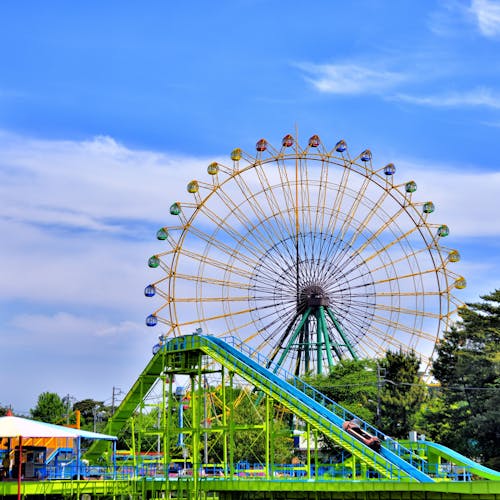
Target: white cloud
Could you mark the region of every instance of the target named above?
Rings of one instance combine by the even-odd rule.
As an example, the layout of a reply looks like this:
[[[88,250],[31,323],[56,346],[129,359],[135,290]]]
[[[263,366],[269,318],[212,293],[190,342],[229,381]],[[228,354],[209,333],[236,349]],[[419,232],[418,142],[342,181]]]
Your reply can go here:
[[[469,173],[464,173],[464,166],[434,165],[417,161],[407,161],[402,159],[396,160],[398,167],[398,179],[404,171],[409,178],[400,181],[410,180],[409,176],[416,181],[418,189],[413,197],[413,201],[433,201],[437,209],[429,218],[430,222],[447,224],[450,228],[451,236],[460,238],[469,237],[500,237],[500,218],[484,216],[496,211],[498,204],[498,194],[500,190],[500,172],[482,171],[477,166],[468,168]]]
[[[121,322],[117,325],[114,325],[101,319],[96,319],[91,316],[78,316],[74,314],[66,312],[59,312],[52,315],[34,314],[21,314],[14,317],[10,323],[13,330],[18,332],[18,339],[24,342],[31,342],[43,332],[45,341],[49,343],[61,342],[65,340],[72,339],[68,344],[68,350],[74,348],[75,344],[75,339],[84,339],[87,343],[91,337],[106,337],[111,339],[119,337],[123,334],[135,334],[143,330],[142,325],[128,321]]]
[[[60,225],[83,229],[115,232],[124,229],[118,224],[107,223],[111,219],[128,218],[134,220],[162,220],[169,203],[177,194],[172,187],[175,181],[186,183],[194,174],[203,175],[206,162],[192,158],[171,156],[145,151],[132,151],[118,144],[111,138],[99,137],[91,141],[79,142],[55,141],[39,141],[12,136],[0,133],[0,147],[2,151],[2,159],[0,167],[0,195],[4,203],[4,216],[17,221]]]
[[[464,30],[470,31],[471,26],[477,29],[481,35],[490,38],[497,37],[500,33],[500,2],[497,0],[471,0],[469,6],[462,0],[442,0],[438,4],[436,9],[429,14],[428,19],[428,25],[432,32],[439,36],[450,37],[464,37]]]
[[[323,64],[303,63],[296,66],[309,76],[305,78],[320,92],[336,94],[378,94],[392,88],[402,82],[407,78],[404,74],[400,73],[371,68],[367,66],[356,64]]]
[[[500,35],[500,2],[491,0],[472,0],[470,10],[474,18],[481,33],[487,37],[496,37]]]
[[[495,93],[491,89],[485,88],[477,88],[473,90],[461,92],[450,92],[446,94],[424,96],[420,96],[404,94],[397,94],[389,99],[393,100],[407,102],[413,104],[434,107],[462,107],[466,106],[475,107],[484,107],[500,109],[500,95]]]

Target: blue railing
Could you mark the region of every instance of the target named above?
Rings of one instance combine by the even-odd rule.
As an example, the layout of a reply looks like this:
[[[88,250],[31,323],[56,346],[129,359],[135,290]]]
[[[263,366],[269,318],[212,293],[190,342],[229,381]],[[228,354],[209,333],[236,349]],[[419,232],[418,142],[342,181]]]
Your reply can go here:
[[[348,465],[323,463],[306,465],[302,464],[271,464],[268,471],[263,463],[237,463],[232,474],[228,468],[217,465],[204,465],[198,469],[197,477],[216,480],[238,480],[261,479],[267,475],[273,480],[306,480],[310,478],[321,481],[362,479],[367,480],[380,478],[376,471],[364,469],[358,465],[354,468]],[[153,480],[174,480],[193,477],[194,473],[192,468],[177,467],[177,463],[166,465],[162,462],[133,465],[129,464],[118,464],[114,466],[95,466],[84,464],[77,465],[76,461],[56,466],[50,465],[40,466],[35,477],[29,480],[50,481],[56,480],[76,481],[123,480],[127,481],[148,479]],[[433,476],[444,478],[453,481],[470,481],[473,475],[468,467],[455,466],[450,464],[436,465],[432,468]]]

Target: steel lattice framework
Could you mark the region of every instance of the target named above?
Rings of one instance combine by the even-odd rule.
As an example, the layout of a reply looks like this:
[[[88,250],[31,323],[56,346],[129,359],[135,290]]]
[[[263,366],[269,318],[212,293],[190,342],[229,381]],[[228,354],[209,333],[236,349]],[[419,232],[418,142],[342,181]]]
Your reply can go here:
[[[186,187],[192,199],[171,203],[170,212],[175,222],[157,231],[157,238],[166,244],[165,249],[150,258],[148,264],[163,271],[161,277],[145,288],[145,296],[162,298],[162,304],[145,320],[148,326],[165,325],[159,342],[201,326],[204,333],[220,336],[233,335],[295,374],[313,371],[321,373],[343,358],[381,357],[389,349],[417,352],[427,367],[440,334],[449,327],[450,317],[461,304],[451,292],[466,287],[465,279],[449,269],[449,264],[460,260],[459,252],[443,247],[441,241],[450,233],[447,225],[430,222],[434,204],[430,201],[418,202],[414,198],[417,185],[413,180],[397,184],[393,163],[380,167],[374,164],[370,150],[352,158],[343,139],[329,150],[315,134],[303,148],[295,136],[286,135],[280,148],[275,148],[264,139],[257,141],[255,155],[237,148],[232,151],[230,165],[214,162],[208,165],[208,180],[192,180]]]

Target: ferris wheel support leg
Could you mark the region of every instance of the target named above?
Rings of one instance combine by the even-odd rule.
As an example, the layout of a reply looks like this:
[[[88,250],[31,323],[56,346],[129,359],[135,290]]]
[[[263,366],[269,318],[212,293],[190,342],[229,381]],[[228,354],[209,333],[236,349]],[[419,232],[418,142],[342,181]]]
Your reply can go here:
[[[334,324],[335,328],[341,337],[344,342],[345,345],[349,351],[351,355],[354,360],[358,360],[359,358],[353,347],[350,343],[345,334],[340,324],[333,313],[330,308],[326,308],[327,313],[330,318]]]
[[[330,345],[330,341],[324,309],[323,307],[319,307],[317,314],[318,332],[321,327],[328,364],[330,371],[334,366],[334,362],[332,354],[332,347],[340,361],[342,357],[341,353],[336,345]]]
[[[321,375],[323,371],[322,354],[323,349],[322,330],[322,329],[319,322],[317,317],[316,334],[317,361],[317,375]]]
[[[285,348],[273,370],[274,373],[278,373],[277,372],[286,358],[290,350],[297,338],[309,316],[313,308],[308,308],[305,312],[302,318],[297,327],[290,338]]]

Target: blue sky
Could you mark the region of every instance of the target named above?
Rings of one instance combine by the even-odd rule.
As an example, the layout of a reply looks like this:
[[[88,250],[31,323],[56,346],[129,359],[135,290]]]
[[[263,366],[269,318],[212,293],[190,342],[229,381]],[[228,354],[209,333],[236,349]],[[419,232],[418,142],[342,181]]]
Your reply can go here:
[[[211,161],[226,157],[236,145],[250,151],[261,136],[276,144],[297,126],[302,138],[316,133],[331,146],[344,137],[353,151],[369,147],[381,165],[393,161],[403,177],[417,180],[421,196],[436,202],[436,216],[452,228],[447,244],[459,249],[463,257],[456,270],[467,277],[468,288],[459,295],[466,302],[499,287],[500,226],[498,194],[500,190],[500,2],[491,0],[453,1],[288,1],[233,0],[210,2],[117,2],[11,2],[0,5],[0,186],[2,242],[0,246],[0,327],[3,375],[0,402],[21,413],[34,406],[38,394],[47,390],[76,397],[110,400],[113,386],[128,389],[148,360],[157,335],[143,325],[152,305],[143,297],[143,289],[150,279],[146,259],[159,249],[154,232],[167,221],[169,204]]]

